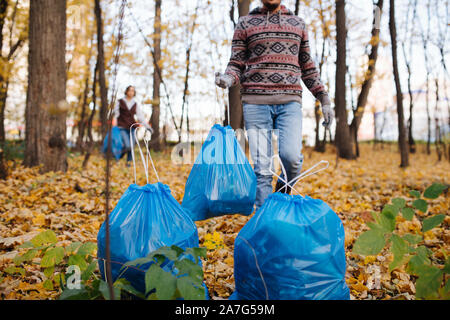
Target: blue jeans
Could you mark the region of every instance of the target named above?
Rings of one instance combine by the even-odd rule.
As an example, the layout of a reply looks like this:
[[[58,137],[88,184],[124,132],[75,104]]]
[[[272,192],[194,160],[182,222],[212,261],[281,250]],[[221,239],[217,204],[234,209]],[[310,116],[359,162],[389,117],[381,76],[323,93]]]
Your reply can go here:
[[[302,147],[302,107],[300,103],[296,102],[276,105],[264,105],[244,104],[243,108],[245,125],[248,135],[250,151],[254,164],[254,169],[257,179],[257,189],[255,206],[257,211],[261,207],[267,197],[273,192],[272,185],[272,181],[273,177],[270,171],[270,162],[273,155],[272,138],[272,133],[275,129],[275,133],[278,137],[278,143],[279,155],[287,173],[287,181],[291,180],[300,174],[303,162]]]
[[[130,162],[132,159],[132,150],[130,142],[130,130],[124,128],[120,128],[121,135],[124,149],[124,154],[123,152],[122,157],[126,154],[127,154],[127,162]],[[133,127],[132,132],[133,146],[135,143],[135,139],[134,134],[135,130]]]

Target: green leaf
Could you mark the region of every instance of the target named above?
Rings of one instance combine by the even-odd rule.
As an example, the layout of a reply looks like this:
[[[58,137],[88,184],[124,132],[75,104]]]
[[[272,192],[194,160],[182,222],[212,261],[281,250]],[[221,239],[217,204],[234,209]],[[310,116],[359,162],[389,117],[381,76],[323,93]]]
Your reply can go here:
[[[183,250],[179,248],[175,246],[174,245],[175,249],[168,247],[162,247],[155,251],[153,253],[154,256],[160,255],[165,257],[170,260],[173,261],[177,260],[177,259],[179,255],[179,249],[182,251],[184,251]]]
[[[11,275],[13,275],[19,273],[23,276],[25,275],[25,269],[13,266],[6,267],[3,271]]]
[[[53,244],[57,243],[57,238],[55,233],[51,230],[47,230],[35,236],[31,241],[32,244],[36,247],[37,247],[49,244]]]
[[[426,232],[441,224],[444,220],[445,219],[445,215],[443,214],[439,214],[423,220],[422,231],[425,232]]]
[[[81,268],[79,269],[82,271],[87,270],[88,264],[84,258],[83,256],[76,254],[75,255],[71,255],[68,260],[68,265],[75,265]]]
[[[87,242],[83,244],[82,244],[80,248],[78,249],[77,254],[83,257],[84,257],[87,255],[91,255],[96,251],[97,247],[98,246],[94,243],[92,242]]]
[[[126,279],[120,278],[121,279],[116,280],[114,284],[114,286],[122,291],[126,292],[142,299],[145,299],[145,295],[134,288]]]
[[[52,290],[54,289],[53,282],[52,280],[48,279],[43,282],[43,287],[48,290]]]
[[[81,242],[74,242],[72,243],[65,248],[66,252],[67,255],[74,254],[77,250],[82,244]]]
[[[51,267],[44,269],[44,274],[47,278],[51,278],[53,276],[54,270],[55,269],[53,265],[52,267]]]
[[[386,205],[385,205],[382,211],[382,216],[383,214],[386,216],[394,218],[398,215],[399,209],[397,206],[389,204],[388,204]]]
[[[431,250],[430,250],[424,246],[419,246],[415,251],[415,255],[409,260],[407,268],[407,272],[414,275],[418,275],[421,271],[422,269],[427,267],[429,266],[431,262],[428,257],[432,254]]]
[[[89,280],[91,276],[95,270],[97,266],[97,262],[95,261],[93,261],[86,269],[82,274],[81,277],[82,280],[85,281]]]
[[[438,291],[441,285],[443,276],[442,270],[433,266],[429,266],[421,269],[420,273],[415,285],[416,287],[416,298],[421,299],[435,299],[439,297]]]
[[[200,257],[207,258],[207,249],[205,248],[187,248],[186,251],[187,254],[191,254],[195,259],[196,263],[198,263],[198,258]]]
[[[38,250],[36,249],[32,249],[30,250],[29,250],[25,253],[22,255],[18,255],[13,258],[13,263],[14,261],[15,265],[19,265],[24,262],[27,262],[33,260],[36,256],[38,252]]]
[[[450,258],[449,256],[446,260],[443,271],[444,272],[448,274],[450,274]],[[448,282],[450,282],[449,280]]]
[[[183,260],[176,261],[174,264],[175,268],[178,269],[178,277],[187,275],[191,277],[192,280],[196,285],[201,286],[203,279],[203,272],[202,267],[188,259],[181,259]]]
[[[65,279],[65,277],[63,273],[58,273],[54,275],[54,279],[55,283],[58,283],[62,289],[64,289]]]
[[[450,281],[446,281],[446,284],[440,290],[440,294],[443,299],[448,300],[450,299]]]
[[[61,247],[56,247],[51,249],[50,249],[46,252],[41,261],[41,267],[45,268],[54,266],[62,261],[64,257],[64,249]]]
[[[394,255],[394,259],[389,266],[389,270],[391,271],[400,266],[405,262],[405,256],[409,251],[409,246],[407,242],[400,237],[394,234],[390,237],[392,242],[391,250]]]
[[[31,241],[27,241],[25,242],[17,248],[21,248],[28,249],[33,248],[35,247],[33,243]]]
[[[395,198],[391,201],[394,206],[395,206],[399,209],[400,209],[404,208],[406,204],[406,200],[402,198]]]
[[[121,267],[121,271],[122,270],[128,266],[134,266],[138,267],[148,263],[153,262],[153,255],[151,255],[143,258],[139,258],[132,261],[127,262]]]
[[[415,208],[425,213],[427,211],[428,205],[426,201],[422,199],[416,199],[418,200],[414,200],[412,204],[414,208]]]
[[[403,236],[404,237],[402,238],[411,244],[417,244],[423,241],[423,237],[419,235],[407,234]]]
[[[447,188],[447,186],[441,184],[435,183],[434,184],[427,188],[424,193],[424,197],[430,199],[435,199],[439,197]]]
[[[58,299],[61,300],[89,300],[89,294],[83,284],[80,289],[65,289],[61,294]]]
[[[353,252],[362,255],[377,255],[384,247],[386,243],[383,232],[379,230],[370,230],[365,232],[358,238],[354,244],[353,248]]]
[[[156,289],[156,294],[159,300],[170,300],[174,296],[176,288],[176,277],[172,274],[163,270],[162,268],[155,264],[152,264],[145,274],[146,294],[150,293],[154,289]]]
[[[177,256],[178,257],[185,252],[184,251],[182,248],[181,248],[175,245],[173,245],[172,244],[171,249],[176,252]]]
[[[394,231],[396,223],[395,216],[392,216],[392,213],[389,211],[385,212],[382,212],[381,216],[380,217],[380,225],[384,233],[389,233]]]
[[[412,208],[408,208],[406,207],[401,210],[402,215],[406,220],[411,221],[413,218],[415,214],[415,212]]]
[[[196,287],[188,277],[182,277],[177,279],[177,281],[176,285],[183,298],[186,300],[205,300],[205,290],[202,286],[198,287]]]
[[[109,290],[108,283],[102,280],[100,280],[99,290],[105,300],[111,300],[111,298]],[[114,287],[113,285],[114,300],[120,300],[121,296],[121,293],[120,288]]]
[[[410,192],[409,190],[409,194],[414,197],[418,199],[420,198],[421,194],[419,191],[415,190],[411,190]]]

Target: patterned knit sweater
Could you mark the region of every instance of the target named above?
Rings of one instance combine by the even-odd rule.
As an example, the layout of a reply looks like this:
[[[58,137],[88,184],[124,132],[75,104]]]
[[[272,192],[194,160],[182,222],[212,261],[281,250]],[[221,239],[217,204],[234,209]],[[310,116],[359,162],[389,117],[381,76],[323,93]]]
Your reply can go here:
[[[241,17],[236,26],[232,44],[232,52],[226,73],[235,77],[234,86],[240,82],[243,103],[258,104],[282,104],[295,101],[302,103],[302,92],[301,79],[314,96],[321,101],[322,105],[331,103],[326,90],[320,79],[319,73],[310,55],[310,47],[305,22],[288,9],[283,4],[278,12],[271,14],[264,8],[256,8],[247,16]]]

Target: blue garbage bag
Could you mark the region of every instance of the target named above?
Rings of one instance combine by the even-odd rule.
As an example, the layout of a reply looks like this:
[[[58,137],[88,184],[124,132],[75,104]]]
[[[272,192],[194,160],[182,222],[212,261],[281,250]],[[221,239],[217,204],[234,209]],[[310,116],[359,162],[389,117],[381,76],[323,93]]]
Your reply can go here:
[[[343,225],[336,213],[323,201],[306,196],[275,193],[270,195],[263,205],[242,229],[235,240],[234,255],[234,271],[236,291],[229,299],[246,300],[349,300],[349,290],[345,281],[346,263],[344,241],[345,237]]]
[[[252,213],[256,195],[256,176],[243,151],[236,138],[234,130],[229,126],[224,127],[220,125],[216,124],[212,128],[197,158],[191,171],[185,186],[185,192],[182,204],[183,208],[188,210],[192,219],[196,221],[218,216],[230,214],[236,214],[249,215]]]
[[[197,228],[192,220],[172,195],[169,186],[159,183],[140,186],[134,184],[130,185],[119,201],[117,205],[110,215],[110,244],[112,276],[114,282],[119,277],[127,279],[133,287],[140,291],[145,293],[145,273],[129,267],[123,273],[122,265],[127,262],[144,257],[161,247],[175,245],[184,249],[190,247],[199,247],[199,242]],[[97,237],[98,247],[99,267],[104,280],[105,278],[105,223],[103,223]],[[167,264],[162,268],[170,272],[173,266]],[[146,270],[150,265],[139,267]]]
[[[118,127],[114,126],[111,130],[111,148],[112,154],[117,161],[121,158],[123,152],[124,144],[122,140],[122,138],[120,130]],[[102,149],[102,152],[106,154],[107,152],[109,133],[108,133],[105,138]]]

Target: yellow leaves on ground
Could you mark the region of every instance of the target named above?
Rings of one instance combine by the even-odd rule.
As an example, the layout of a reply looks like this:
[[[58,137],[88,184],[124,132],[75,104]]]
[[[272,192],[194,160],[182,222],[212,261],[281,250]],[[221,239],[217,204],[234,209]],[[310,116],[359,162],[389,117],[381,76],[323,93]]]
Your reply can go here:
[[[346,279],[351,291],[352,299],[413,299],[415,291],[414,282],[404,270],[397,269],[390,273],[388,267],[393,258],[386,250],[375,257],[362,257],[351,253],[352,245],[362,231],[367,230],[365,222],[372,220],[371,211],[379,212],[392,198],[401,197],[409,199],[408,190],[415,189],[422,191],[434,182],[448,183],[450,176],[450,164],[444,161],[437,162],[435,155],[428,156],[420,150],[410,158],[411,167],[404,169],[399,168],[399,157],[396,146],[385,145],[383,149],[373,150],[372,146],[362,144],[361,157],[358,161],[339,160],[336,169],[336,154],[330,150],[324,154],[313,152],[309,149],[304,150],[304,171],[323,159],[330,162],[329,169],[300,181],[296,188],[300,193],[326,201],[343,221],[346,234],[345,242],[347,259],[347,270]],[[104,219],[105,160],[99,155],[93,155],[86,170],[81,169],[82,157],[77,155],[69,159],[69,171],[65,173],[55,173],[39,174],[38,169],[29,169],[16,166],[8,180],[0,182],[0,294],[2,299],[55,299],[58,291],[45,289],[43,285],[44,277],[35,265],[27,266],[25,278],[18,274],[11,275],[4,272],[5,268],[12,266],[11,259],[15,256],[17,246],[31,239],[39,230],[52,229],[58,235],[58,239],[63,245],[75,241],[96,241],[97,233]],[[208,248],[208,258],[203,265],[206,285],[213,299],[227,299],[235,288],[233,272],[233,250],[235,237],[250,218],[239,215],[229,215],[197,222],[200,245]],[[420,213],[410,222],[400,217],[397,232],[401,235],[411,232],[421,233],[419,219],[439,213],[448,214],[442,225],[424,234],[426,244],[433,250],[433,259],[442,259],[444,254],[449,254],[450,235],[449,196],[430,201],[430,212]],[[169,186],[176,200],[182,202],[185,184],[192,165],[174,165],[170,160],[170,149],[166,153],[154,155],[154,161],[161,181]],[[123,160],[112,167],[111,186],[111,207],[112,209],[130,184],[134,183],[133,167],[127,168]],[[141,185],[146,183],[145,175],[139,163],[137,181]],[[155,174],[149,171],[149,183],[157,182]]]

